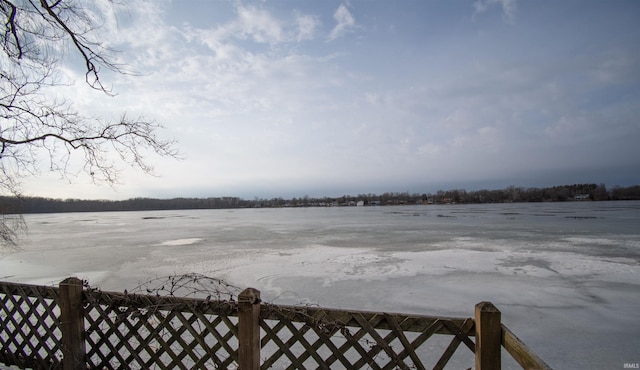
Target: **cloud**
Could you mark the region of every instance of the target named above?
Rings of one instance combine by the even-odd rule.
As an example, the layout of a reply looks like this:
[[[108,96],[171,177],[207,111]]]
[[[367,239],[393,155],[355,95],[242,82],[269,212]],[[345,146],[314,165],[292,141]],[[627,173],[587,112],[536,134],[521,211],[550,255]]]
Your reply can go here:
[[[337,23],[330,34],[328,40],[332,41],[340,37],[351,28],[353,28],[356,24],[354,19],[347,7],[343,4],[341,4],[336,11],[333,16]]]
[[[504,18],[507,23],[511,24],[515,22],[517,10],[517,0],[476,0],[473,5],[475,9],[474,15],[487,11],[491,6],[497,5],[501,6],[504,14]]]
[[[268,10],[252,6],[241,6],[236,7],[236,17],[210,28],[197,28],[186,25],[184,32],[185,38],[189,41],[198,41],[215,51],[220,59],[232,58],[237,54],[239,49],[251,50],[262,44],[267,44],[271,46],[313,40],[320,23],[317,16],[295,12],[291,18],[278,18]],[[238,40],[251,40],[257,45],[239,44]]]
[[[295,38],[298,42],[305,40],[310,40],[314,38],[316,28],[317,28],[319,23],[316,17],[308,15],[302,15],[300,14],[296,16],[296,22],[298,30],[297,34]]]
[[[283,41],[284,37],[284,33],[281,25],[279,21],[271,15],[268,11],[251,6],[246,7],[240,6],[238,9],[238,27],[242,35],[250,36],[255,42],[262,43],[276,44]]]
[[[204,43],[212,49],[216,49],[224,43],[229,43],[236,39],[244,40],[248,39],[260,44],[277,44],[286,40],[286,36],[282,23],[266,10],[257,8],[253,6],[238,6],[237,10],[237,17],[227,22],[210,29],[204,29],[187,27],[188,34],[188,38],[194,37]]]
[[[147,75],[162,67],[167,65],[167,61],[172,61],[178,56],[185,55],[187,47],[185,41],[190,41],[188,33],[182,27],[166,22],[170,12],[170,3],[165,1],[132,0],[122,4],[117,2],[111,5],[116,12],[117,20],[116,25],[100,31],[101,39],[108,40],[109,47],[119,52],[110,54],[122,59],[126,70],[130,70],[135,75]],[[116,74],[113,78],[120,78],[124,77]],[[101,71],[104,77],[106,71]]]
[[[178,163],[159,162],[156,167],[164,180],[148,179],[131,171],[125,178],[130,196],[153,194],[153,189],[166,189],[166,194],[182,196],[191,189],[200,189],[198,195],[247,195],[237,189],[260,195],[267,186],[279,195],[295,194],[295,189],[341,189],[347,185],[359,192],[370,185],[387,192],[400,184],[424,183],[444,179],[462,186],[465,179],[484,180],[534,170],[572,168],[588,163],[637,163],[638,109],[638,52],[624,38],[638,38],[612,26],[618,41],[612,45],[581,31],[559,38],[554,26],[527,28],[536,21],[511,28],[516,37],[504,37],[503,27],[488,27],[476,38],[477,24],[452,31],[429,18],[443,16],[426,14],[416,22],[428,32],[439,35],[438,41],[430,44],[399,26],[391,39],[380,38],[381,18],[392,22],[404,14],[385,9],[385,14],[355,20],[346,1],[336,9],[323,6],[291,11],[262,1],[233,3],[213,23],[206,11],[176,20],[177,13],[152,1],[139,1],[141,6],[132,7],[130,17],[109,40],[140,75],[107,78],[119,95],[113,99],[87,93],[81,71],[69,71],[69,78],[81,81],[65,90],[67,97],[85,111],[107,118],[125,112],[154,118],[167,127],[168,137],[178,139],[186,161]],[[475,13],[515,19],[517,4],[512,0],[474,0]],[[367,46],[345,53],[343,43],[330,43],[356,30],[373,33],[357,42]]]

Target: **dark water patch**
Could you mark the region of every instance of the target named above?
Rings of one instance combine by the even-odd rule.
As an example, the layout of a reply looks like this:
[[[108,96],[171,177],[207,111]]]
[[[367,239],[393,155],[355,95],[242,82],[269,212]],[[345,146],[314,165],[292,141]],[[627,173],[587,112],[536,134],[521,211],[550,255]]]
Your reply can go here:
[[[409,212],[395,211],[391,211],[393,212],[388,212],[386,213],[395,215],[404,216],[419,217],[422,216],[427,216],[430,214],[427,212]]]
[[[565,218],[570,219],[598,219],[603,217],[589,216],[565,216]]]
[[[500,265],[505,267],[518,268],[522,267],[531,266],[550,271],[557,274],[560,273],[551,267],[551,262],[547,260],[539,258],[533,257],[509,257],[504,259],[503,259]]]
[[[144,220],[151,220],[164,219],[168,217],[160,216],[146,216],[141,218]]]
[[[437,217],[440,218],[456,218],[456,216],[448,215],[438,214]]]

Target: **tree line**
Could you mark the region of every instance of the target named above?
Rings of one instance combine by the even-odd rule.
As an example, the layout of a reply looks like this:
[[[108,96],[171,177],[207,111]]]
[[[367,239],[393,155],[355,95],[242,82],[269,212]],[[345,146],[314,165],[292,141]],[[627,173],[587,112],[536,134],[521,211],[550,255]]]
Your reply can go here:
[[[345,195],[337,198],[329,197],[314,198],[307,196],[286,199],[279,197],[268,199],[255,198],[251,200],[235,197],[183,198],[162,199],[148,198],[136,198],[115,201],[107,200],[59,199],[36,197],[0,197],[0,208],[4,214],[83,212],[129,211],[195,209],[219,209],[273,207],[301,207],[397,205],[422,204],[464,204],[487,203],[522,202],[601,201],[606,200],[640,200],[640,185],[625,187],[618,186],[608,189],[602,184],[574,184],[542,188],[528,188],[512,186],[497,190],[487,190],[467,191],[463,189],[440,190],[435,193],[388,192],[381,194],[371,194]]]

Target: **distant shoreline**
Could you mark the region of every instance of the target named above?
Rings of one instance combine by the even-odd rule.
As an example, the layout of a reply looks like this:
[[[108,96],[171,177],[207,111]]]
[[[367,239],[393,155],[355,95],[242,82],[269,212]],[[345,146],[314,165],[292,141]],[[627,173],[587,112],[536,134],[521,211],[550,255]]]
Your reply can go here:
[[[607,189],[604,185],[588,184],[575,184],[541,188],[527,188],[511,186],[501,190],[485,190],[469,191],[458,189],[428,193],[389,192],[381,194],[372,194],[346,195],[339,197],[330,197],[314,198],[307,196],[288,199],[279,198],[246,200],[239,197],[177,198],[168,199],[136,198],[115,201],[105,200],[57,199],[38,197],[0,197],[0,213],[7,214],[87,212],[133,211],[215,209],[256,208],[353,206],[379,206],[429,204],[470,204],[548,202],[621,200],[640,200],[640,185]]]

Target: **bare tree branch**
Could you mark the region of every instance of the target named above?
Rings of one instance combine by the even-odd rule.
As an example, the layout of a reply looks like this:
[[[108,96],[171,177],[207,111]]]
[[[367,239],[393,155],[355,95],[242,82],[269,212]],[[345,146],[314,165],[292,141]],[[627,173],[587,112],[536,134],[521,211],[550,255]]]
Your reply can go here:
[[[89,42],[83,35],[71,29],[68,24],[63,21],[53,9],[62,1],[58,1],[52,6],[48,5],[46,0],[40,0],[42,7],[47,13],[72,41],[79,54],[83,57],[86,65],[85,81],[92,87],[108,92],[102,84],[99,77],[96,63],[116,72],[123,72],[116,64],[110,61],[105,56],[93,50],[99,46],[97,44]]]
[[[50,171],[56,172],[65,177],[75,174],[74,168],[87,174],[96,183],[117,184],[119,173],[118,163],[125,163],[153,175],[153,168],[147,158],[149,154],[178,158],[174,141],[160,138],[156,133],[163,127],[145,118],[130,119],[124,113],[118,122],[108,122],[79,114],[72,104],[59,98],[50,98],[49,89],[62,85],[58,78],[59,59],[68,49],[82,60],[87,86],[111,96],[111,90],[105,87],[100,77],[100,68],[119,73],[125,73],[122,66],[111,59],[111,51],[99,43],[99,25],[87,7],[95,6],[92,0],[85,3],[80,0],[0,0],[1,35],[0,70],[0,193],[19,194],[20,180],[26,176],[38,175],[43,153],[48,157]],[[16,236],[8,231],[17,229],[0,219],[0,240],[11,240]]]
[[[3,0],[1,6],[5,6],[11,9],[9,16],[5,25],[9,29],[12,36],[15,44],[18,51],[17,58],[20,59],[22,58],[22,49],[19,38],[18,38],[15,20],[17,12],[17,8],[12,4],[9,1]],[[8,41],[7,38],[8,36],[5,32],[5,45]]]

